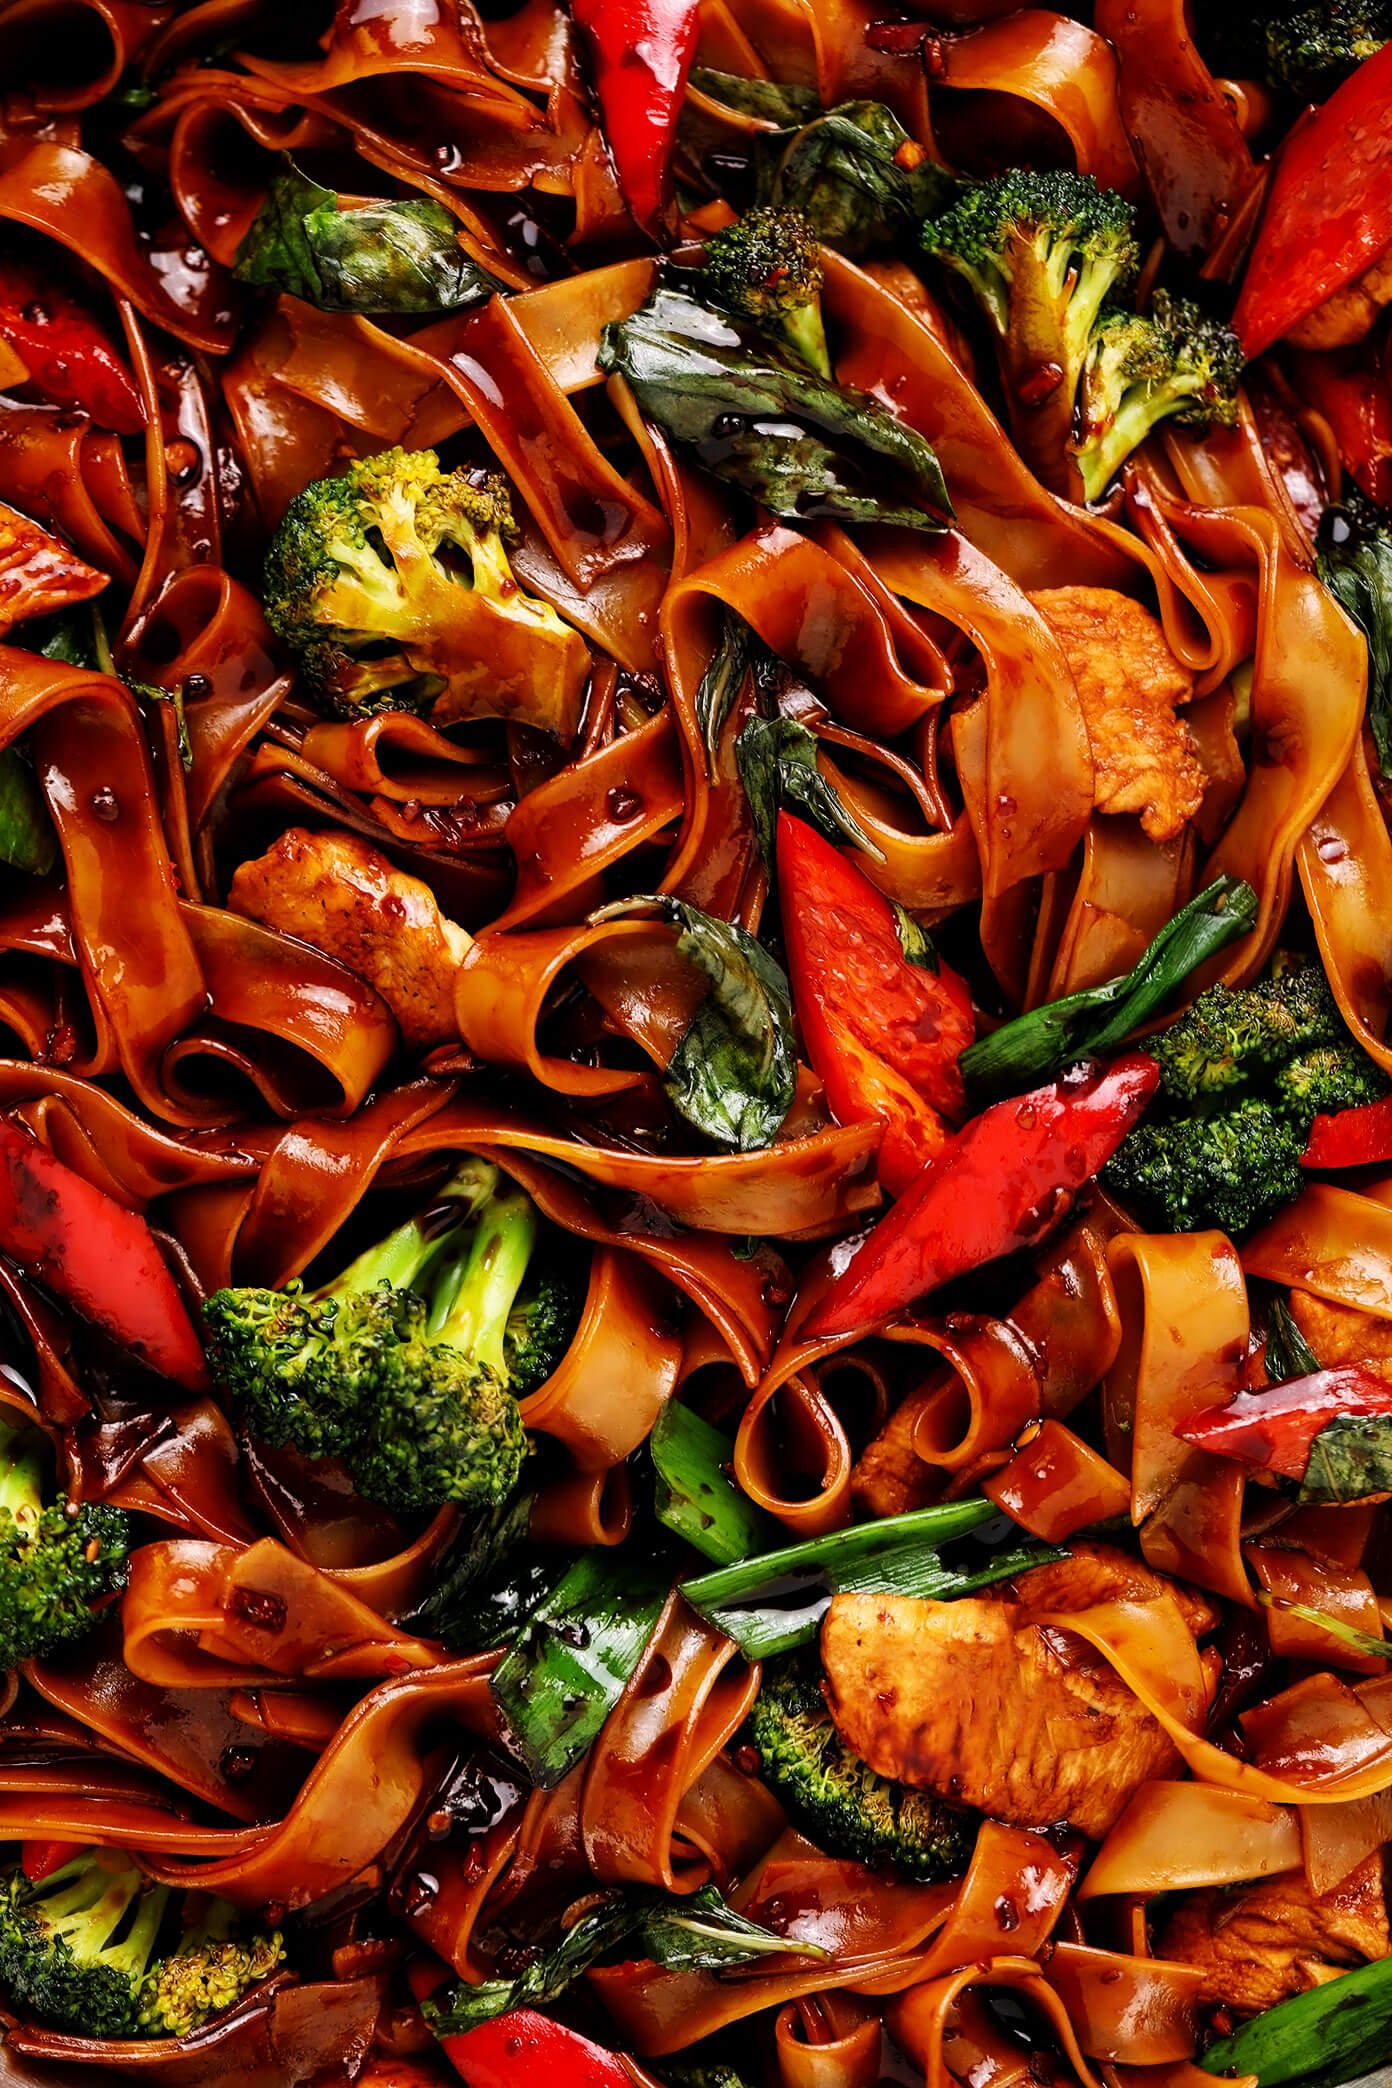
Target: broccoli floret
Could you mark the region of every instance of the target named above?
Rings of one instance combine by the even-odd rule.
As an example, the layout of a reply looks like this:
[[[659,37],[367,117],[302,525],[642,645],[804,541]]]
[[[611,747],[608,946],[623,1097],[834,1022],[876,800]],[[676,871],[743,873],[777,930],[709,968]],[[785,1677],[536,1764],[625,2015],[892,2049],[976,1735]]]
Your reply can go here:
[[[181,2035],[198,2028],[275,1970],[285,1954],[280,1934],[235,1938],[236,1911],[227,1903],[192,1894],[184,1903],[166,1887],[152,1884],[131,1861],[115,1852],[87,1849],[45,1878],[32,1882],[18,1869],[0,1881],[0,1990],[11,2004],[53,2027],[104,2039]],[[183,1905],[202,1907],[189,1927],[173,1919]],[[158,1948],[166,1935],[171,1942],[167,1955]]]
[[[966,1813],[953,1811],[933,1795],[883,1778],[858,1759],[841,1738],[823,1700],[816,1658],[804,1656],[767,1664],[750,1720],[750,1739],[760,1758],[760,1776],[810,1837],[828,1851],[873,1866],[892,1864],[914,1880],[931,1881],[957,1876],[967,1867],[976,1825]]]
[[[1206,56],[1213,69],[1243,76],[1257,76],[1303,100],[1324,100],[1361,64],[1392,38],[1392,0],[1324,0],[1317,6],[1305,0],[1281,0],[1253,9],[1230,5],[1230,0],[1219,0],[1211,25],[1200,24]]]
[[[447,697],[450,717],[468,712],[523,714],[549,730],[573,730],[589,659],[582,641],[551,608],[523,591],[513,574],[506,549],[519,535],[504,479],[443,471],[434,452],[394,449],[356,462],[341,476],[313,481],[294,498],[268,548],[264,571],[265,613],[272,628],[295,652],[306,692],[331,712],[351,718],[382,709],[428,710]],[[509,694],[514,678],[503,650],[519,628],[533,641],[550,641],[537,660],[532,694]]]
[[[1012,429],[1017,446],[1044,481],[1063,493],[1073,491],[1076,469],[1070,454],[1075,404],[1094,335],[1108,300],[1135,274],[1139,255],[1132,208],[1119,194],[1101,189],[1091,177],[1018,169],[969,189],[951,209],[924,227],[926,250],[965,279],[995,331]]]
[[[822,268],[818,242],[810,224],[799,210],[766,206],[752,209],[741,220],[713,234],[707,245],[702,278],[706,292],[736,317],[750,322],[825,377],[832,374],[821,309]]]
[[[1324,1045],[1348,1041],[1322,968],[1308,965],[1244,989],[1209,988],[1167,1029],[1148,1040],[1147,1048],[1160,1063],[1164,1094],[1178,1102],[1198,1101],[1243,1089],[1255,1078],[1275,1072],[1299,1054]]]
[[[1298,1195],[1304,1183],[1300,1162],[1315,1115],[1375,1099],[1388,1090],[1384,1076],[1344,1029],[1323,970],[1312,964],[1298,966],[1246,989],[1211,988],[1168,1028],[1146,1042],[1161,1066],[1162,1106],[1130,1135],[1102,1175],[1106,1186],[1153,1221],[1177,1232],[1215,1227],[1240,1238]]]
[[[1083,374],[1076,453],[1087,499],[1098,500],[1132,451],[1167,417],[1187,427],[1234,424],[1237,416],[1237,389],[1245,363],[1239,340],[1229,327],[1207,317],[1196,304],[1156,291],[1150,319],[1124,312],[1105,314],[1095,332]]]
[[[241,1411],[251,1432],[273,1446],[291,1443],[309,1455],[343,1457],[364,1496],[400,1513],[427,1512],[447,1502],[483,1509],[504,1501],[516,1486],[527,1446],[517,1402],[549,1374],[572,1333],[577,1309],[567,1264],[548,1238],[539,1269],[535,1264],[540,1224],[536,1207],[522,1191],[502,1188],[497,1168],[474,1159],[462,1165],[430,1210],[406,1222],[318,1292],[225,1289],[206,1301],[210,1369]]]
[[[124,1584],[129,1543],[129,1519],[123,1512],[102,1504],[77,1504],[61,1496],[45,1499],[50,1453],[41,1429],[0,1418],[0,1667],[11,1669],[26,1659],[47,1655],[84,1637],[93,1622],[93,1605]]]
[[[1103,1173],[1103,1183],[1125,1201],[1134,1203],[1162,1229],[1179,1232],[1215,1228],[1236,1237],[1250,1232],[1299,1194],[1303,1182],[1299,1159],[1306,1140],[1269,1102],[1255,1097],[1245,1097],[1229,1107],[1210,1113],[1144,1122],[1133,1131]]]

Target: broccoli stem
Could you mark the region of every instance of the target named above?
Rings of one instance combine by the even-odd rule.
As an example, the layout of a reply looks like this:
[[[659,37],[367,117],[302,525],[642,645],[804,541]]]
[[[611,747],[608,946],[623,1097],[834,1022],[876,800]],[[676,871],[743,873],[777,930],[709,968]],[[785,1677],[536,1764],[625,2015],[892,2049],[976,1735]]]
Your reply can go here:
[[[417,1288],[427,1267],[447,1249],[449,1241],[490,1200],[499,1179],[497,1167],[470,1157],[445,1184],[432,1207],[403,1222],[383,1240],[358,1255],[341,1274],[315,1294],[320,1298],[340,1298],[366,1293],[386,1284],[398,1289]]]
[[[169,1887],[147,1885],[129,1864],[111,1870],[86,1850],[46,1884],[42,1896],[43,1921],[52,1932],[64,1938],[80,1959],[99,1956],[104,1966],[135,1981],[144,1974],[155,1946],[169,1896]],[[127,1933],[118,1946],[109,1942],[123,1924],[134,1901],[136,1910]]]
[[[797,355],[820,375],[829,379],[833,376],[830,355],[820,306],[818,302],[783,314],[779,324],[779,330]]]
[[[18,1524],[37,1522],[43,1507],[45,1442],[40,1429],[0,1418],[0,1512],[8,1511]]]
[[[538,1230],[536,1208],[521,1191],[493,1198],[486,1206],[465,1249],[444,1265],[434,1286],[427,1324],[428,1338],[450,1343],[503,1378],[507,1375],[504,1348],[505,1331],[535,1247]]]

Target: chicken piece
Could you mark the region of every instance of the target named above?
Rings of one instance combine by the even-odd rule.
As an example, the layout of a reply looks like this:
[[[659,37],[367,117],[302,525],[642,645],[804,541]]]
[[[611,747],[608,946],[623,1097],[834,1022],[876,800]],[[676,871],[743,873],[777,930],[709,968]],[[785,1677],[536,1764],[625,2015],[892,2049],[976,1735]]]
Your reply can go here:
[[[1366,338],[1385,307],[1392,302],[1392,244],[1366,270],[1292,328],[1287,338],[1298,349],[1321,352],[1352,346]]]
[[[1349,1364],[1361,1364],[1372,1373],[1392,1380],[1392,1322],[1348,1305],[1331,1301],[1297,1289],[1290,1293],[1290,1314],[1322,1368],[1330,1369]]]
[[[419,1052],[459,1039],[454,1010],[454,981],[472,942],[467,933],[442,913],[428,885],[394,867],[387,858],[354,836],[293,828],[286,830],[263,856],[240,864],[232,879],[228,901],[232,909],[312,945],[373,986],[394,1013],[405,1045]]]
[[[18,510],[0,502],[0,633],[8,631],[12,624],[57,612],[92,598],[109,585],[108,576],[87,564],[63,542]]]
[[[969,1597],[946,1603],[896,1596],[838,1595],[831,1603],[821,1637],[828,1703],[841,1736],[876,1771],[1013,1825],[1038,1828],[1064,1822],[1095,1839],[1106,1835],[1141,1782],[1174,1774],[1180,1758],[1159,1725],[1101,1659],[1067,1634],[1033,1625],[1019,1603]]]
[[[1288,1873],[1244,1887],[1200,1889],[1184,1896],[1162,1931],[1157,1954],[1162,1958],[1201,1967],[1206,1977],[1198,1997],[1203,2004],[1225,2006],[1243,2014],[1256,2014],[1361,1964],[1392,1955],[1381,1853],[1367,1859],[1331,1892],[1315,1898],[1303,1873]]]
[[[1144,832],[1156,842],[1175,838],[1202,807],[1207,779],[1191,733],[1174,712],[1193,696],[1193,677],[1171,651],[1160,623],[1139,603],[1111,589],[1068,587],[1038,592],[1031,598],[1054,630],[1074,676],[1092,748],[1095,769],[1094,800],[1098,810],[1109,813],[1140,813]]]
[[[1065,1558],[1025,1571],[1006,1586],[1009,1598],[1034,1613],[1078,1611],[1117,1600],[1148,1601],[1167,1595],[1176,1600],[1189,1630],[1196,1639],[1215,1629],[1221,1619],[1216,1604],[1201,1592],[1165,1578],[1115,1546],[1077,1540]]]

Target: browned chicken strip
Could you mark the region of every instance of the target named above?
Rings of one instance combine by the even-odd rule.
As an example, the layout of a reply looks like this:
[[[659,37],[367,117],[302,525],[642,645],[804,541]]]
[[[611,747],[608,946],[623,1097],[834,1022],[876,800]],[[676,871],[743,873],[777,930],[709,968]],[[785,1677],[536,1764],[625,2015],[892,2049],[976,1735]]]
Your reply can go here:
[[[1295,1994],[1324,1983],[1360,1963],[1392,1954],[1381,1853],[1365,1861],[1331,1892],[1315,1898],[1303,1873],[1291,1873],[1241,1887],[1193,1891],[1183,1898],[1161,1932],[1158,1955],[1201,1967],[1205,1975],[1200,2000],[1247,2014],[1258,2013]]]

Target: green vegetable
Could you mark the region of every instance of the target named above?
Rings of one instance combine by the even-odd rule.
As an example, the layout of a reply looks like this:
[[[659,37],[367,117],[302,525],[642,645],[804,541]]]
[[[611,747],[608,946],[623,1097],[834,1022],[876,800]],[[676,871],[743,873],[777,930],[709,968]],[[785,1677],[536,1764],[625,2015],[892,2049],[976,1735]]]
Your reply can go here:
[[[485,1651],[509,1643],[547,1594],[557,1585],[566,1567],[563,1557],[554,1550],[536,1550],[529,1545],[528,1535],[534,1496],[522,1492],[506,1503],[481,1510],[466,1520],[437,1568],[428,1594],[406,1621],[415,1634],[440,1640],[450,1652],[460,1654]]]
[[[1392,1959],[1382,1959],[1276,2005],[1211,2047],[1198,2062],[1208,2072],[1231,2077],[1255,2074],[1260,2088],[1339,2088],[1385,2063],[1392,2045]]]
[[[968,189],[952,207],[925,226],[922,237],[927,251],[966,282],[994,331],[1013,435],[1022,456],[1056,490],[1070,491],[1075,470],[1071,450],[1075,404],[1094,337],[1108,302],[1134,277],[1139,257],[1132,208],[1120,195],[1100,188],[1090,176],[1017,169]],[[1041,387],[1041,372],[1051,379],[1047,391]]]
[[[539,1952],[517,1977],[473,1984],[461,1982],[423,2004],[426,2017],[438,2038],[457,2036],[512,2009],[553,2004],[592,1965],[622,1945],[630,1958],[645,1958],[672,1970],[717,1970],[745,1964],[765,1955],[826,1959],[829,1953],[766,1930],[728,1907],[715,1887],[709,1884],[688,1896],[634,1891],[587,1909],[550,1949]]]
[[[1388,1086],[1380,1071],[1347,1034],[1320,966],[1312,963],[1244,989],[1210,988],[1168,1028],[1147,1040],[1146,1047],[1160,1063],[1162,1099],[1102,1172],[1105,1185],[1163,1229],[1185,1231],[1214,1226],[1239,1238],[1267,1220],[1304,1187],[1300,1159],[1316,1112],[1350,1107],[1379,1097]]]
[[[38,876],[48,875],[57,861],[57,840],[44,798],[29,765],[18,748],[12,745],[0,750],[0,861],[19,871]]]
[[[726,1566],[682,1583],[684,1598],[713,1625],[727,1634],[750,1659],[761,1659],[805,1645],[815,1637],[833,1594],[845,1592],[889,1593],[948,1600],[1064,1554],[1036,1547],[998,1554],[973,1574],[942,1561],[940,1548],[992,1521],[997,1512],[989,1501],[968,1499],[856,1526]]]
[[[797,1069],[790,990],[785,974],[751,934],[736,924],[720,920],[666,894],[652,901],[681,927],[676,948],[708,978],[711,989],[673,1055],[664,1078],[664,1090],[677,1113],[716,1144],[743,1151],[762,1149],[774,1141],[796,1094]]]
[[[797,520],[882,521],[938,533],[952,511],[937,457],[923,437],[868,395],[833,384],[701,299],[699,276],[661,281],[639,313],[605,328],[599,367],[627,378],[643,413],[679,442],[690,445],[706,468],[745,491],[778,515]]]
[[[743,1494],[727,1474],[734,1448],[730,1440],[677,1400],[667,1402],[648,1440],[656,1475],[655,1512],[664,1527],[718,1564],[728,1564],[774,1546],[781,1527]]]
[[[1319,527],[1317,569],[1322,580],[1364,635],[1368,643],[1369,675],[1367,719],[1383,774],[1392,774],[1392,518],[1358,494],[1345,505],[1327,508]]]
[[[1392,1642],[1363,1631],[1336,1616],[1323,1612],[1312,1606],[1275,1596],[1263,1590],[1258,1590],[1256,1596],[1258,1605],[1315,1625],[1360,1654],[1384,1660],[1392,1659]],[[1346,1501],[1359,1497],[1352,1494],[1344,1494],[1334,1497]],[[1331,1496],[1317,1494],[1311,1498],[1326,1502]]]
[[[709,237],[700,277],[702,294],[737,320],[755,328],[760,334],[827,379],[832,373],[821,309],[822,270],[817,239],[805,217],[795,210],[760,206]]]
[[[1274,1384],[1315,1374],[1323,1367],[1297,1326],[1287,1301],[1274,1298],[1269,1309],[1265,1362],[1267,1377]]]
[[[750,666],[752,634],[748,625],[734,612],[722,606],[720,613],[720,629],[714,653],[698,687],[695,699],[696,716],[708,754],[714,757],[719,745],[722,731]]]
[[[132,1862],[116,1852],[87,1849],[37,1883],[15,1869],[0,1881],[0,1991],[12,2006],[54,2028],[105,2039],[186,2036],[226,2009],[277,1969],[285,1954],[280,1934],[254,1931],[240,1936],[237,1909],[199,1893],[190,1901],[191,1917],[179,1918],[184,1902],[167,1887],[152,1885]]]
[[[773,868],[776,822],[779,809],[788,808],[832,841],[850,841],[877,861],[884,861],[883,853],[854,817],[835,788],[822,775],[817,764],[818,739],[811,730],[789,718],[754,716],[743,727],[736,742],[736,759],[740,779],[752,813],[757,841],[766,868]]]
[[[931,162],[884,103],[856,100],[808,117],[799,129],[752,140],[758,201],[801,210],[819,240],[852,258],[912,243],[923,220],[942,211],[958,186],[940,165]]]
[[[961,1876],[970,1858],[977,1823],[971,1816],[946,1806],[933,1792],[914,1790],[876,1774],[842,1741],[821,1694],[821,1666],[813,1655],[801,1655],[767,1665],[750,1720],[749,1736],[760,1757],[759,1776],[787,1808],[796,1825],[825,1851],[877,1868],[889,1863],[908,1877],[926,1882]]]
[[[1268,0],[1268,4],[1253,6],[1223,1],[1198,22],[1206,57],[1213,68],[1231,75],[1263,79],[1304,102],[1324,100],[1363,62],[1392,37],[1392,0],[1289,0]]]
[[[1188,976],[1214,954],[1252,929],[1259,909],[1256,894],[1246,883],[1225,873],[1187,905],[1158,933],[1129,975],[1048,1004],[1008,1024],[963,1052],[958,1064],[972,1092],[991,1097],[1024,1090],[1047,1079],[1069,1063],[1114,1049],[1131,1033],[1154,1016]]]
[[[85,1637],[93,1622],[93,1605],[124,1586],[130,1541],[128,1517],[122,1511],[100,1503],[79,1504],[50,1491],[46,1475],[53,1458],[42,1430],[24,1425],[9,1408],[0,1422],[0,1669],[12,1670],[24,1660],[49,1655]]]
[[[586,1754],[641,1659],[670,1586],[667,1568],[653,1559],[637,1562],[605,1548],[583,1553],[537,1609],[490,1678],[490,1688],[534,1783],[551,1789]]]
[[[816,88],[781,83],[757,77],[746,77],[709,68],[695,67],[690,74],[690,85],[709,99],[737,112],[784,125],[800,123],[818,111],[820,103]]]
[[[1300,1482],[1297,1499],[1306,1505],[1340,1505],[1392,1492],[1392,1420],[1387,1416],[1339,1416],[1326,1423],[1314,1440],[1305,1472]],[[1360,1649],[1369,1650],[1367,1642]]]
[[[1167,417],[1188,428],[1235,425],[1238,408],[1238,388],[1246,360],[1236,335],[1229,327],[1208,317],[1197,305],[1156,290],[1150,318],[1124,312],[1104,313],[1094,332],[1082,378],[1079,433],[1075,448],[1087,499],[1099,500],[1132,451]]]
[[[234,272],[241,281],[259,288],[292,294],[322,311],[388,315],[434,315],[462,309],[486,299],[506,287],[475,263],[459,245],[457,222],[443,205],[425,198],[376,202],[347,211],[340,209],[337,194],[302,174],[287,156],[235,257]]]
[[[264,566],[264,607],[270,626],[296,655],[305,692],[328,711],[350,718],[385,709],[428,709],[446,693],[463,710],[488,705],[490,682],[507,683],[514,663],[500,666],[499,647],[516,640],[539,686],[524,709],[530,722],[564,733],[589,667],[584,644],[551,607],[534,599],[517,584],[505,548],[518,537],[506,481],[494,474],[476,484],[465,471],[443,472],[433,451],[392,450],[358,461],[337,477],[314,480],[295,497],[271,540]]]
[[[661,2079],[667,2088],[748,2088],[745,2080],[730,2067],[719,2063],[708,2065],[675,2065],[664,2062]]]
[[[503,1187],[497,1168],[472,1158],[461,1165],[429,1210],[407,1221],[317,1292],[234,1287],[216,1292],[205,1304],[211,1370],[259,1438],[274,1447],[292,1443],[308,1457],[343,1457],[363,1495],[401,1513],[427,1513],[447,1502],[488,1509],[506,1500],[517,1483],[527,1445],[516,1402],[547,1375],[567,1343],[575,1312],[570,1266],[541,1229],[536,1208],[522,1191]]]

